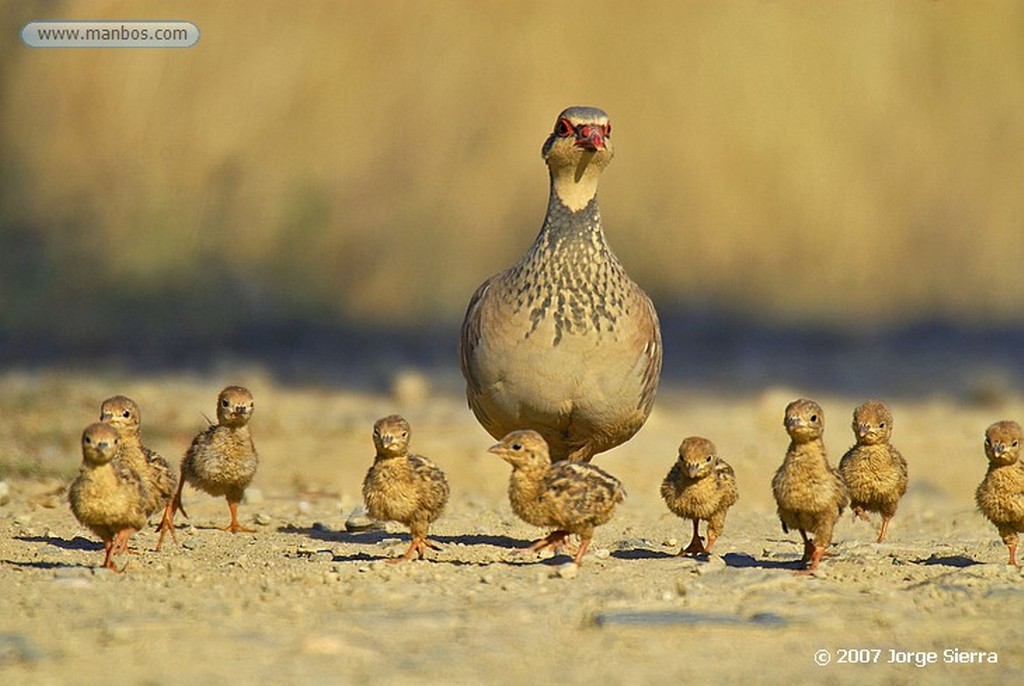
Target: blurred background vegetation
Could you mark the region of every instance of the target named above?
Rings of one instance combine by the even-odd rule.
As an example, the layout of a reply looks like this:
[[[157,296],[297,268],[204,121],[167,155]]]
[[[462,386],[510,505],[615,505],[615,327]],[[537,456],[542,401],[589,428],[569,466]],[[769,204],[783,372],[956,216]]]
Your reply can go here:
[[[852,384],[869,367],[888,370],[930,360],[918,370],[925,379],[968,356],[971,375],[981,367],[1020,382],[1024,321],[1024,77],[1024,4],[1016,2],[591,2],[580,4],[385,1],[107,2],[74,3],[3,0],[0,11],[0,350],[8,364],[80,358],[201,365],[215,351],[333,361],[339,368],[388,353],[451,366],[459,322],[473,288],[519,256],[540,228],[548,182],[538,151],[558,112],[571,103],[601,106],[614,120],[617,156],[602,182],[602,208],[608,237],[627,268],[655,299],[666,325],[666,374],[695,379],[708,368],[720,369],[719,380],[767,380],[801,368],[822,375],[821,350],[839,351],[834,377]],[[198,46],[183,50],[28,49],[16,37],[31,19],[189,19],[203,32]]]

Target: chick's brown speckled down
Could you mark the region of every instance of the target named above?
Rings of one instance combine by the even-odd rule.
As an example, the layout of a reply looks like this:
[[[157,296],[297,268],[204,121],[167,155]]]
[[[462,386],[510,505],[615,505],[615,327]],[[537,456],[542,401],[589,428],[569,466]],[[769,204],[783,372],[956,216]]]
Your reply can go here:
[[[148,518],[145,509],[149,496],[143,479],[131,466],[115,459],[121,444],[118,432],[112,425],[99,422],[87,426],[81,437],[83,460],[79,475],[68,490],[71,510],[80,523],[89,529],[103,541],[105,550],[104,567],[117,571],[112,556],[126,550],[128,536],[144,527]]]
[[[1005,420],[993,424],[986,430],[984,447],[989,463],[988,470],[975,495],[978,508],[995,526],[1009,553],[1009,564],[1019,568],[1016,555],[1019,532],[1024,532],[1024,468],[1019,460],[1019,453],[1024,435],[1018,422]]]
[[[174,512],[179,508],[187,516],[181,501],[182,490],[186,482],[198,489],[214,496],[225,496],[229,507],[230,522],[223,530],[234,533],[255,531],[240,525],[236,510],[258,468],[258,458],[248,424],[254,411],[254,398],[247,389],[239,386],[229,386],[220,392],[217,402],[217,423],[195,436],[181,464],[181,476],[177,493],[172,503],[170,517],[173,522]]]
[[[856,441],[839,462],[839,471],[849,491],[851,504],[855,517],[870,521],[867,512],[879,512],[883,519],[876,542],[882,543],[885,539],[889,523],[896,512],[900,500],[907,490],[908,478],[907,462],[896,448],[890,443],[893,427],[893,418],[887,406],[881,400],[868,400],[854,410],[852,426]]]
[[[716,540],[723,530],[727,510],[739,500],[735,474],[732,467],[718,456],[714,443],[704,438],[695,436],[684,439],[678,450],[678,458],[661,485],[661,494],[669,509],[680,517],[692,520],[693,534],[690,544],[680,551],[680,555],[694,556],[708,554]],[[699,520],[708,521],[706,546],[699,535]]]
[[[564,460],[551,464],[547,442],[537,431],[525,430],[511,433],[489,449],[513,466],[508,493],[513,512],[526,522],[537,526],[555,528],[552,533],[530,546],[529,551],[561,545],[571,533],[580,536],[580,546],[574,558],[575,565],[579,565],[591,542],[595,528],[610,521],[616,505],[624,500],[626,494],[619,480],[597,466]]]
[[[814,401],[799,398],[786,407],[784,425],[791,441],[784,460],[772,479],[772,491],[777,504],[777,511],[785,533],[794,528],[799,531],[804,543],[803,561],[809,571],[816,569],[827,548],[831,544],[833,529],[843,510],[850,503],[847,488],[837,472],[828,462],[823,440],[824,420],[822,408]]]
[[[172,522],[169,518],[169,506],[177,488],[177,479],[168,461],[156,452],[144,446],[141,439],[141,413],[137,404],[127,396],[119,395],[103,400],[100,409],[100,420],[116,428],[120,437],[120,446],[116,460],[127,465],[141,476],[146,488],[147,495],[145,510],[148,517],[157,512],[161,512],[162,518],[157,530],[160,534],[156,548],[160,550],[164,536],[169,531],[174,538]]]
[[[611,124],[603,110],[574,106],[561,113],[541,152],[550,171],[550,198],[542,228],[528,251],[511,267],[484,282],[472,296],[464,319],[459,346],[460,367],[466,380],[468,402],[479,422],[496,440],[519,428],[537,430],[548,442],[552,460],[588,461],[595,455],[627,441],[642,427],[652,408],[662,363],[661,335],[657,315],[649,298],[629,276],[605,240],[596,194],[600,175],[612,158]]]
[[[363,481],[362,491],[367,510],[371,517],[384,521],[396,521],[409,527],[412,541],[404,555],[388,562],[398,562],[410,559],[415,553],[422,560],[426,547],[440,549],[427,539],[429,525],[441,515],[448,500],[450,491],[444,472],[430,460],[422,456],[409,454],[410,426],[405,419],[396,414],[378,420],[374,425],[373,434],[376,456]]]

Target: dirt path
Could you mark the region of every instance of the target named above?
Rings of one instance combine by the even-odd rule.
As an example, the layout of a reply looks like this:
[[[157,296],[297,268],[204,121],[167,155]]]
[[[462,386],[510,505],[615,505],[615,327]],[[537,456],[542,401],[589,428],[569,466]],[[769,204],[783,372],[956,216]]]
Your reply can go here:
[[[971,493],[983,474],[982,431],[994,419],[1024,416],[1024,405],[1014,399],[996,411],[963,407],[942,398],[894,403],[895,441],[911,463],[911,488],[884,544],[873,544],[874,527],[845,515],[837,529],[836,555],[808,578],[791,573],[800,552],[796,536],[783,535],[774,517],[768,482],[785,449],[781,410],[797,394],[783,388],[745,399],[667,390],[639,437],[597,461],[624,481],[630,496],[611,523],[598,530],[592,551],[575,578],[562,578],[565,556],[539,558],[514,551],[541,532],[515,519],[504,497],[508,466],[484,451],[491,441],[475,424],[455,392],[370,397],[334,390],[280,387],[261,379],[232,379],[250,384],[258,401],[252,429],[263,461],[251,502],[241,505],[242,520],[256,523],[257,534],[224,534],[227,510],[222,501],[185,490],[190,519],[179,522],[178,544],[156,554],[151,530],[138,535],[124,575],[97,569],[101,546],[70,516],[61,480],[8,479],[9,499],[0,509],[0,681],[11,684],[112,683],[299,683],[303,684],[540,683],[677,684],[688,679],[721,683],[772,682],[990,683],[1017,676],[1024,661],[1024,631],[1018,618],[1024,585],[990,524],[974,511]],[[424,562],[391,565],[382,561],[403,551],[408,535],[398,527],[361,533],[345,532],[345,516],[358,502],[358,484],[372,456],[369,434],[373,419],[396,410],[413,422],[413,448],[435,459],[449,474],[454,498],[433,533],[444,549]],[[688,526],[668,513],[656,493],[681,438],[694,432],[710,437],[737,471],[741,495],[711,560],[698,562],[673,555],[688,538]],[[146,441],[176,462],[223,381],[154,379],[116,387],[141,402]],[[112,383],[68,378],[65,409],[53,430],[61,447],[58,465],[78,462],[71,445]],[[37,426],[48,413],[45,378],[27,391],[11,376],[0,379],[0,395],[22,408],[0,417],[8,443]],[[849,444],[848,413],[863,398],[825,397],[826,441],[834,462]],[[829,665],[814,663],[821,650],[828,651]]]

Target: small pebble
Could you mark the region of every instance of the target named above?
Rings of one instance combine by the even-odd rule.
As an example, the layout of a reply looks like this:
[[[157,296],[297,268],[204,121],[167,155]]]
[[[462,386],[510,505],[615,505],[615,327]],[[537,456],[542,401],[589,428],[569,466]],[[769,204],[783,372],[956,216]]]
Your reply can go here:
[[[592,553],[595,558],[603,560],[609,558],[612,552],[607,548],[598,548]]]
[[[10,500],[10,488],[7,482],[0,480],[0,506],[6,505]]]
[[[308,501],[302,500],[297,503],[297,508],[300,514],[310,514],[313,509],[312,505]]]
[[[368,516],[365,505],[361,504],[353,509],[346,518],[345,525],[346,532],[355,532],[375,530],[384,530],[383,525]]]
[[[256,524],[263,526],[269,525],[271,523],[272,519],[270,515],[264,512],[260,512],[255,515],[254,520]]]
[[[670,548],[674,548],[679,545],[677,538],[669,538],[662,542],[662,546]]]

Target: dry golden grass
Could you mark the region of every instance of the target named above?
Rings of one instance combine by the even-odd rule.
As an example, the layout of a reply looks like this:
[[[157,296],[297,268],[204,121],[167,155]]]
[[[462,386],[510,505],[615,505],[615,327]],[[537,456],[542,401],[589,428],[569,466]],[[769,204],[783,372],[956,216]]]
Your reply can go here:
[[[1024,5],[1010,2],[788,3],[524,3],[311,2],[175,3],[5,3],[6,36],[34,18],[176,18],[196,22],[203,37],[191,50],[45,50],[7,47],[1,52],[0,183],[0,323],[14,328],[92,333],[138,321],[168,328],[168,311],[196,330],[254,318],[413,324],[430,320],[457,321],[475,285],[514,259],[532,239],[545,209],[546,175],[537,152],[559,109],[572,103],[602,105],[616,122],[618,157],[604,178],[603,207],[609,238],[634,276],[652,292],[663,310],[710,306],[785,322],[842,324],[940,317],[984,323],[1014,319],[1024,303],[1024,281],[1014,260],[1024,219],[1024,41]]]

